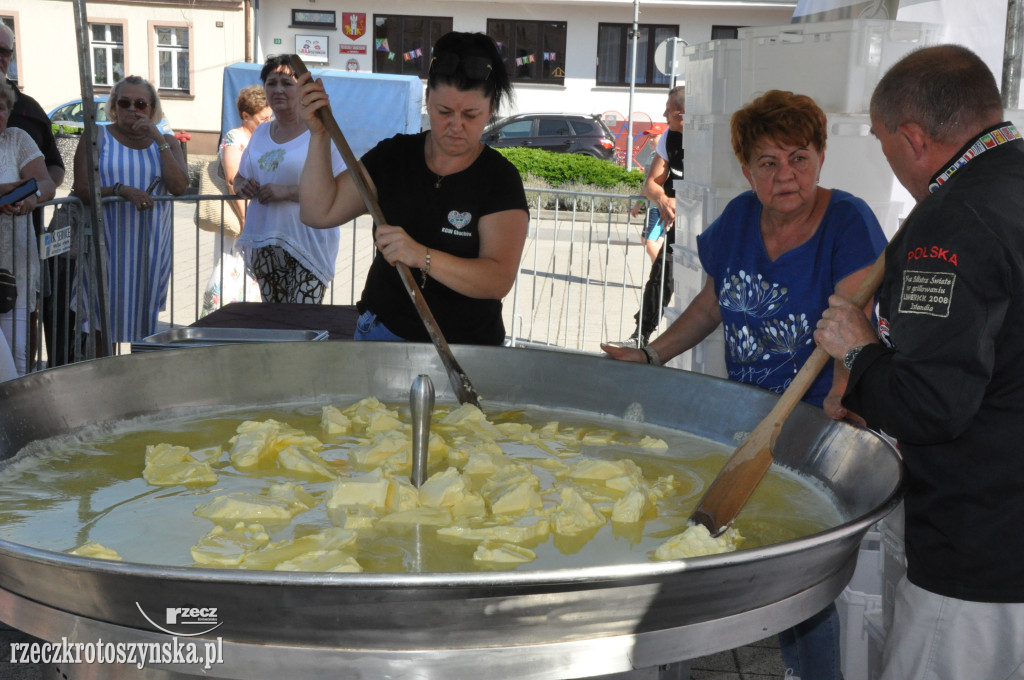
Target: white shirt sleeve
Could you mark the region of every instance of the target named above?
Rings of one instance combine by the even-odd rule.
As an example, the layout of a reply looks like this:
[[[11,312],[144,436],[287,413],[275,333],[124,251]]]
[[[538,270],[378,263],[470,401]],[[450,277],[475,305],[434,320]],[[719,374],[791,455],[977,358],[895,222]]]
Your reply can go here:
[[[656,147],[656,153],[664,160],[668,161],[667,144],[667,130],[661,134],[658,140]]]

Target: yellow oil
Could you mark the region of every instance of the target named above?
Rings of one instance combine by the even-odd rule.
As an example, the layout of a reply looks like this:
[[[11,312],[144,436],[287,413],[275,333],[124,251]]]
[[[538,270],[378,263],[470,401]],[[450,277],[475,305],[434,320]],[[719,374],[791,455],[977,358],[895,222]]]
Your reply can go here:
[[[236,411],[131,424],[80,441],[38,445],[0,470],[0,537],[20,544],[64,552],[91,540],[117,551],[125,561],[166,566],[192,566],[190,549],[214,524],[192,514],[195,507],[219,495],[236,492],[261,493],[272,483],[297,482],[319,499],[331,482],[313,483],[285,475],[240,473],[231,466],[226,452],[214,466],[220,479],[216,485],[197,489],[151,486],[142,479],[146,446],[164,442],[196,449],[219,445],[225,448],[242,420],[278,420],[319,438],[325,445],[320,455],[344,471],[348,450],[359,441],[354,437],[327,435],[320,427],[320,404],[262,410]],[[493,407],[486,409],[491,422],[524,422],[539,427],[553,420],[582,434],[615,432],[611,444],[581,447],[578,456],[634,460],[649,480],[673,474],[677,489],[658,504],[656,516],[638,524],[614,525],[609,522],[595,532],[570,539],[553,535],[537,545],[527,545],[538,554],[535,561],[509,569],[539,570],[646,562],[661,543],[683,530],[706,485],[721,468],[732,450],[720,444],[676,430],[610,419],[599,420],[576,413]],[[773,466],[735,523],[749,549],[812,534],[837,525],[844,519],[822,486],[791,472]],[[471,559],[477,545],[439,537],[431,527],[360,531],[356,558],[366,572],[458,572],[488,569]],[[322,504],[282,526],[266,525],[274,541],[317,532],[332,525]],[[528,445],[501,443],[507,455],[520,460],[551,458],[550,454]],[[670,445],[665,453],[651,453],[635,445],[643,435],[662,438]],[[553,486],[553,476],[539,465],[532,466],[546,490]],[[545,505],[558,504],[557,493],[545,494]],[[408,407],[390,405],[408,422]],[[561,458],[570,465],[579,458]]]

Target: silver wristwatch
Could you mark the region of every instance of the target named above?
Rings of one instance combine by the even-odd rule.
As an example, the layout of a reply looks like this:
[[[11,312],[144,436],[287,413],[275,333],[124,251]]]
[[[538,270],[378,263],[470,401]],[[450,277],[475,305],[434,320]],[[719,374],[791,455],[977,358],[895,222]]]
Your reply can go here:
[[[857,357],[866,345],[862,345],[851,349],[846,353],[843,360],[843,364],[846,370],[850,372]]]

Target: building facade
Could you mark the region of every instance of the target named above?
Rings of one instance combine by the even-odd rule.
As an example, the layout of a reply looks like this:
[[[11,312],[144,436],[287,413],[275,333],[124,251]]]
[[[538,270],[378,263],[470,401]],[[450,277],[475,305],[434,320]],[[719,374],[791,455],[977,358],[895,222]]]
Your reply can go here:
[[[672,38],[695,44],[719,37],[733,37],[740,26],[788,24],[796,1],[766,0],[745,6],[713,0],[701,4],[668,0],[640,0],[635,89],[630,97],[634,4],[629,0],[528,0],[516,3],[485,0],[376,0],[372,2],[325,0],[128,0],[92,1],[85,3],[88,24],[86,72],[97,94],[105,94],[122,75],[141,75],[157,85],[172,129],[191,133],[190,151],[212,152],[218,141],[224,66],[248,59],[259,61],[274,53],[300,53],[311,67],[426,75],[432,42],[447,30],[486,32],[498,41],[516,85],[514,108],[503,112],[558,111],[606,114],[608,118],[628,119],[631,107],[636,121],[660,121],[670,77],[663,45]],[[17,41],[12,77],[47,110],[81,95],[79,63],[73,58],[77,45],[73,3],[63,0],[0,0],[0,19],[13,28]]]

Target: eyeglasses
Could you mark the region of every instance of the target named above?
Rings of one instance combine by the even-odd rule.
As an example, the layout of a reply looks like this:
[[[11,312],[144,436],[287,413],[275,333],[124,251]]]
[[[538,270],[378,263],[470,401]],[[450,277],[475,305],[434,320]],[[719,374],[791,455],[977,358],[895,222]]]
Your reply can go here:
[[[149,106],[149,102],[143,99],[136,99],[133,101],[127,98],[119,98],[117,101],[118,108],[123,109],[128,109],[132,107],[137,111],[145,111]]]
[[[460,62],[467,77],[472,80],[487,80],[491,75],[493,68],[491,62],[487,57],[471,55],[464,57],[452,52],[432,57],[429,72],[443,76],[451,76],[455,74]]]
[[[0,47],[0,57],[4,57],[9,58],[13,55],[13,49]]]

